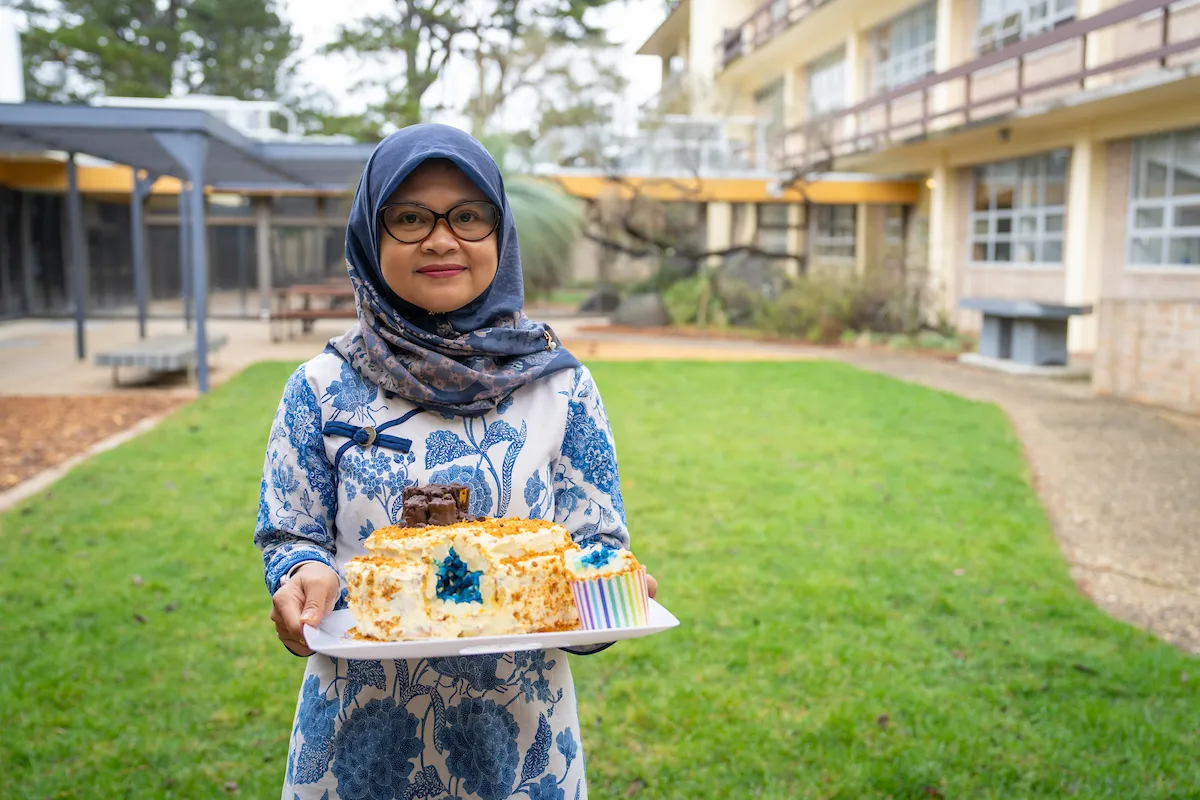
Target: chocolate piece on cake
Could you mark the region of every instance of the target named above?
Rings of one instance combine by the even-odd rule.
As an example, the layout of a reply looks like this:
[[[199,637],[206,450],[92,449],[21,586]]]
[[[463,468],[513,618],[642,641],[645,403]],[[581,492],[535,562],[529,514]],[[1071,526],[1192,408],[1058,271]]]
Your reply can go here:
[[[413,528],[425,526],[429,521],[429,500],[422,496],[405,497],[403,502],[402,521],[404,527]]]
[[[416,528],[428,525],[444,526],[477,519],[470,512],[470,488],[460,484],[432,484],[422,487],[408,487],[403,490],[402,497],[403,504],[402,523],[405,527]]]
[[[428,507],[429,511],[428,518],[429,524],[439,526],[452,525],[460,520],[459,509],[454,500],[447,498],[438,498],[429,501]]]

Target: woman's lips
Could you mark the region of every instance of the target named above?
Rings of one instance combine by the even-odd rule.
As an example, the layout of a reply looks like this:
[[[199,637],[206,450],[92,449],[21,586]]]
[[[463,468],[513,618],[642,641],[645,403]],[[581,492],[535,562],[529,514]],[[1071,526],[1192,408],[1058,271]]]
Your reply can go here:
[[[417,272],[427,277],[438,279],[450,278],[458,275],[466,271],[466,267],[461,265],[453,264],[437,264],[419,268]]]

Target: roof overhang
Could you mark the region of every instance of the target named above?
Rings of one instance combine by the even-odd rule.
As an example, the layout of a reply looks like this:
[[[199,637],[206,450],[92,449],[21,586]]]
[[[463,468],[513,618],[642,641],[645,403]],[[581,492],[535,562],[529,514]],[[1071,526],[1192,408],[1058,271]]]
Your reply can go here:
[[[677,52],[677,44],[680,38],[687,35],[690,22],[690,0],[680,0],[671,10],[665,20],[637,51],[637,55],[648,55],[668,58]]]
[[[27,103],[21,104],[0,104],[0,152],[33,153],[52,151],[86,154],[104,160],[146,170],[155,175],[188,179],[187,171],[164,146],[161,134],[187,134],[202,137],[207,142],[204,184],[219,189],[253,191],[283,190],[305,188],[323,191],[345,191],[353,187],[373,148],[369,145],[314,142],[263,143],[250,139],[208,112],[188,109],[151,109]]]

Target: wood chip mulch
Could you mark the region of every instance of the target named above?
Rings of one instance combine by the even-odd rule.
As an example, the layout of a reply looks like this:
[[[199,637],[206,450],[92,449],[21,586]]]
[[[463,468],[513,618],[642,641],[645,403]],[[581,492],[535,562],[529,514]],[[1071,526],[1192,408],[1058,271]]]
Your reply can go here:
[[[86,451],[100,442],[148,418],[163,414],[186,402],[186,398],[151,394],[76,396],[0,396],[0,491],[11,489],[19,483]]]

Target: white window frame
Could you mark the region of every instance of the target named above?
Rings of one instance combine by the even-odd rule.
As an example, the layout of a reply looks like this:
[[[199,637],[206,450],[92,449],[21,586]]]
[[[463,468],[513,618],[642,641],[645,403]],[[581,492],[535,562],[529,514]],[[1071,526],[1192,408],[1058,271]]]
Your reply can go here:
[[[830,113],[846,106],[846,56],[844,48],[840,48],[825,56],[809,63],[807,70],[807,104],[810,116],[815,117]]]
[[[978,0],[977,51],[980,55],[996,50],[1055,28],[1076,18],[1076,0]]]
[[[756,237],[756,244],[759,249],[765,252],[781,256],[788,255],[790,251],[791,231],[796,229],[799,225],[793,224],[792,206],[788,204],[768,204],[758,203],[756,217],[757,226]],[[782,211],[782,220],[765,221],[773,213],[777,214]]]
[[[1069,150],[1057,150],[1034,156],[982,165],[974,169],[968,223],[968,260],[972,265],[985,268],[1000,265],[1007,267],[1051,266],[1061,268],[1064,258],[1067,207],[1066,202],[1070,164]],[[1049,184],[1062,182],[1063,203],[1046,203],[1046,189]],[[1022,183],[1031,180],[1036,188],[1036,197],[1033,203],[1020,204]],[[981,180],[988,187],[988,209],[980,211],[974,208]],[[1003,190],[1012,191],[1012,205],[1006,208],[1001,208],[998,199]],[[1060,176],[1053,173],[1054,159],[1065,156],[1066,166]],[[1027,258],[1019,258],[1020,247],[1030,247],[1033,253]],[[1058,250],[1058,257],[1046,256],[1047,246]],[[979,245],[983,247],[983,259],[976,256]],[[1001,256],[1006,251],[1007,259]],[[1022,227],[1030,223],[1033,227]]]
[[[837,205],[830,204],[811,206],[813,218],[811,229],[813,256],[822,260],[853,261],[856,257],[857,206],[852,204]]]
[[[930,0],[910,9],[877,28],[875,33],[876,63],[876,86],[878,91],[884,91],[914,82],[934,72],[936,67],[937,11],[936,0]]]
[[[1175,195],[1176,175],[1180,168],[1179,157],[1183,140],[1192,140],[1200,150],[1200,129],[1191,129],[1135,139],[1131,164],[1130,199],[1127,226],[1127,265],[1130,270],[1140,271],[1162,269],[1200,272],[1200,257],[1195,263],[1174,259],[1173,240],[1196,240],[1195,248],[1200,251],[1200,225],[1177,225],[1180,209],[1191,207],[1200,208],[1200,193],[1185,195]],[[1162,197],[1139,196],[1144,188],[1148,163],[1142,158],[1150,146],[1159,143],[1166,145],[1164,188]],[[1147,260],[1143,252],[1139,253],[1140,241],[1158,240],[1158,259]],[[1159,220],[1156,225],[1146,220],[1156,216]],[[1200,176],[1200,162],[1195,169]]]
[[[785,80],[781,77],[759,89],[753,96],[758,117],[767,119],[766,134],[768,138],[772,138],[781,133],[784,127],[786,110],[785,103]]]

